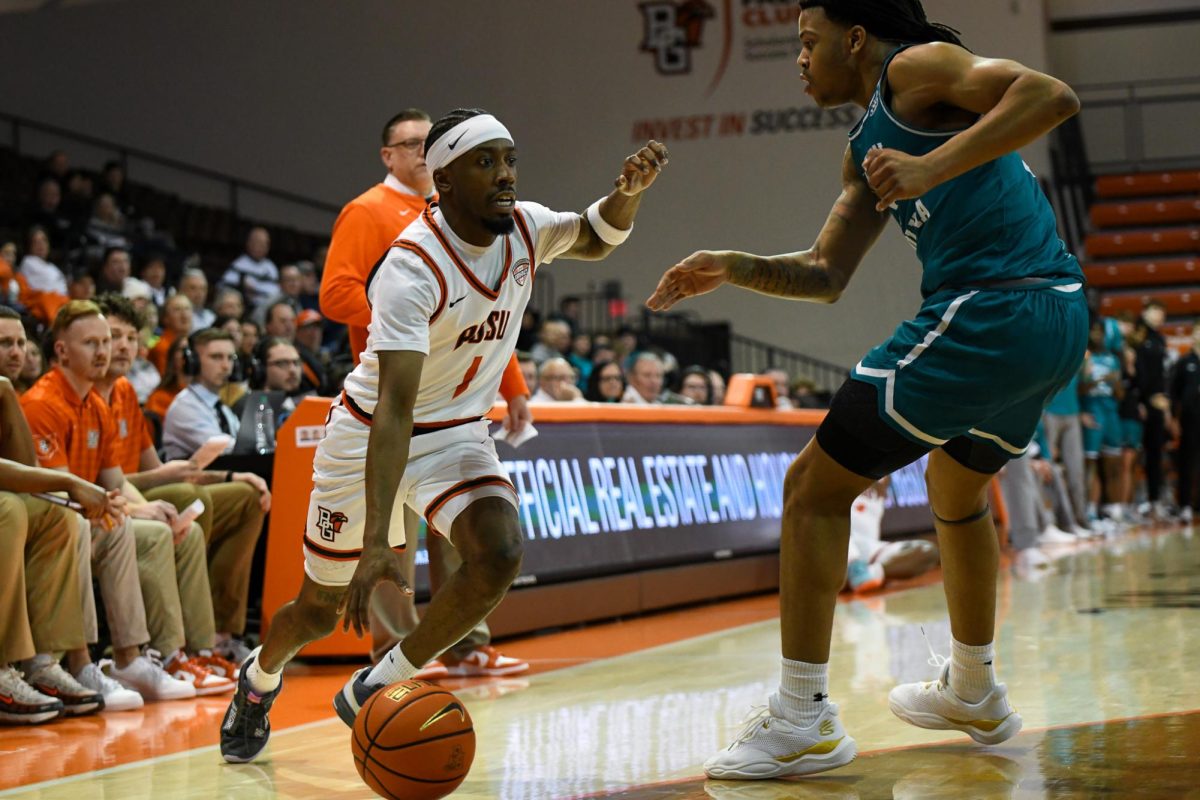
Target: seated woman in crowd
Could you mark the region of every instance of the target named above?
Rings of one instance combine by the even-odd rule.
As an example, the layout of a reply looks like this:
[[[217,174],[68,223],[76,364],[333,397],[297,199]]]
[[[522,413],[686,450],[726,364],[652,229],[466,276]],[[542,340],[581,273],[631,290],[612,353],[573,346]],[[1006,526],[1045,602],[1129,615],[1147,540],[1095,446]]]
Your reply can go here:
[[[614,361],[595,363],[589,377],[585,399],[592,402],[609,403],[619,403],[627,387],[624,372],[618,362]]]
[[[169,349],[166,362],[166,367],[162,381],[156,389],[150,395],[145,404],[145,410],[158,415],[159,419],[164,418],[167,411],[176,395],[190,384],[191,376],[186,374],[183,367],[184,355],[184,349],[187,344],[187,337],[181,337],[172,343]]]

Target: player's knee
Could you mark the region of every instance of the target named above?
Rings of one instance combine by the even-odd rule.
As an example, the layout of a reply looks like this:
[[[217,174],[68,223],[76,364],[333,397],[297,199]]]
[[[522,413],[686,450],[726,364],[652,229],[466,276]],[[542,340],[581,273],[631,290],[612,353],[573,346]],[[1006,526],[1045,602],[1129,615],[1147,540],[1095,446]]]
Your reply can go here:
[[[857,487],[841,486],[822,474],[812,458],[806,456],[807,450],[791,464],[786,475],[783,490],[783,513],[786,518],[794,519],[812,515],[848,514],[851,504],[860,491]]]

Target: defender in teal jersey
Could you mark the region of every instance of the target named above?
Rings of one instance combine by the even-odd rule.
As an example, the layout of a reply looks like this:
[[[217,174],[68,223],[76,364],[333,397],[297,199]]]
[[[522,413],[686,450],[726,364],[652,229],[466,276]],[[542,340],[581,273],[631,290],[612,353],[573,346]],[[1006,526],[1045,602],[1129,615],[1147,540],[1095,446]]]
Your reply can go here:
[[[704,764],[709,777],[753,779],[809,774],[845,765],[857,752],[828,697],[829,647],[837,593],[844,579],[851,501],[877,479],[927,453],[929,494],[940,542],[954,649],[938,681],[895,687],[888,700],[894,714],[919,727],[960,730],[986,745],[1004,741],[1022,727],[992,667],[998,546],[985,493],[993,473],[1026,450],[1044,406],[1078,372],[1086,345],[1088,320],[1080,267],[1058,238],[1054,216],[1035,178],[1015,152],[1078,112],[1078,100],[1066,84],[1011,61],[980,58],[963,48],[954,30],[928,22],[919,0],[801,0],[799,65],[806,92],[823,108],[853,103],[866,110],[843,157],[843,191],[811,249],[767,258],[733,251],[697,252],[666,272],[647,305],[658,311],[727,283],[774,296],[834,303],[891,217],[922,262],[922,307],[890,339],[865,356],[834,399],[830,413],[787,475],[781,547],[782,678],[779,689],[729,746]]]

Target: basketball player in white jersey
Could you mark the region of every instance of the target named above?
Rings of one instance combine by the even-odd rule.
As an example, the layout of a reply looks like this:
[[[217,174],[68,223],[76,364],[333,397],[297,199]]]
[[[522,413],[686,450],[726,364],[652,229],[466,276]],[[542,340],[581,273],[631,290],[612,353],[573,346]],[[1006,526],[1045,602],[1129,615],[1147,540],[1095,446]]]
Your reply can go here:
[[[362,636],[372,590],[381,581],[392,581],[408,594],[398,555],[404,539],[389,541],[389,521],[398,500],[424,515],[432,534],[447,536],[462,556],[463,566],[433,597],[419,625],[375,666],[358,670],[333,702],[340,717],[351,726],[359,707],[380,687],[411,678],[419,668],[462,638],[499,603],[521,567],[522,541],[516,494],[496,454],[485,420],[514,347],[538,265],[560,258],[601,260],[628,237],[643,194],[667,163],[667,148],[653,140],[625,160],[613,191],[581,214],[556,212],[516,198],[516,147],[507,129],[486,111],[459,109],[433,125],[426,142],[426,158],[441,200],[405,230],[374,269],[366,287],[372,310],[367,348],[330,413],[314,462],[314,485],[304,537],[305,578],[297,598],[277,611],[263,643],[242,665],[237,692],[221,725],[221,752],[228,762],[249,762],[265,747],[270,730],[267,712],[281,689],[281,669],[303,646],[332,632],[340,618]]]

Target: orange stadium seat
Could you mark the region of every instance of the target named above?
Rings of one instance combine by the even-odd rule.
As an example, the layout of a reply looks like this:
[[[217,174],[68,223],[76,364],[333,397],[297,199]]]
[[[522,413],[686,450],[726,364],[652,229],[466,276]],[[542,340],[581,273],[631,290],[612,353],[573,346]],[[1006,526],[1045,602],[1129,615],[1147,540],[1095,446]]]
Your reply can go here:
[[[1100,312],[1106,316],[1114,316],[1124,311],[1139,314],[1146,302],[1152,299],[1161,302],[1169,316],[1190,316],[1200,314],[1200,287],[1192,287],[1187,289],[1159,290],[1140,292],[1134,291],[1106,293],[1100,302]]]
[[[1129,203],[1104,203],[1093,206],[1090,213],[1092,225],[1097,228],[1109,228],[1136,225],[1152,225],[1172,223],[1200,222],[1200,199],[1177,199],[1173,200],[1145,201]]]
[[[1200,251],[1200,227],[1193,226],[1156,229],[1126,231],[1119,233],[1102,233],[1092,234],[1087,237],[1085,245],[1088,256],[1095,258],[1146,255],[1165,253],[1184,253]]]
[[[1140,197],[1200,192],[1200,171],[1180,171],[1176,172],[1155,172],[1138,174],[1101,176],[1096,179],[1095,187],[1097,196],[1102,199],[1132,197]]]
[[[1200,258],[1180,258],[1149,261],[1135,261],[1091,264],[1085,265],[1084,269],[1089,285],[1102,288],[1117,287],[1134,287],[1190,283],[1200,283]]]

